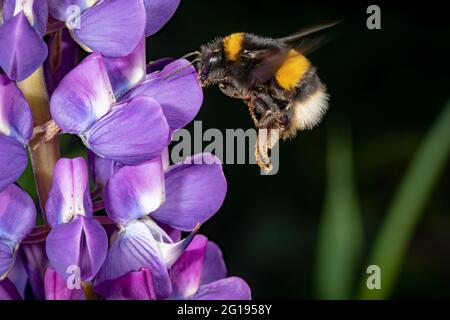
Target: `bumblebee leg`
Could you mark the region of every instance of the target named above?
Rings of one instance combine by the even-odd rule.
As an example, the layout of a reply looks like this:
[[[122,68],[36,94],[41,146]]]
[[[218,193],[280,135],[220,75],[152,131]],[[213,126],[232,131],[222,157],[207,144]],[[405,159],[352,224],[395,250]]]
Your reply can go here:
[[[264,172],[268,173],[272,170],[273,166],[269,155],[269,151],[275,144],[278,139],[278,130],[268,129],[263,129],[258,132],[257,140],[255,148],[255,158],[257,163]]]
[[[274,128],[278,128],[282,125],[281,121],[283,113],[279,108],[277,104],[271,99],[267,99],[263,100],[258,100],[258,104],[256,107],[255,112],[259,115],[257,127],[261,129],[264,128],[272,129]]]
[[[267,145],[261,144],[260,145],[259,140],[256,142],[255,151],[255,158],[257,163],[259,167],[265,171],[267,173],[269,173],[273,167],[269,157],[268,156],[268,152]]]
[[[282,114],[283,114],[279,107],[279,105],[268,95],[263,94],[254,99],[255,111],[256,118],[258,119],[257,128],[268,128],[270,129],[275,128],[279,128],[281,124]]]
[[[288,107],[284,111],[283,109],[283,114],[281,118],[282,125],[283,129],[281,132],[280,137],[284,140],[295,137],[297,133],[297,130],[294,124],[292,112],[293,112],[293,108]]]
[[[227,95],[227,96],[232,98],[241,99],[243,98],[241,93],[239,91],[233,84],[225,82],[221,82],[220,84],[219,82],[219,88],[223,94]]]
[[[259,129],[255,152],[255,157],[258,164],[266,173],[270,172],[273,167],[269,156],[269,150],[277,143],[280,129],[282,125],[282,116],[284,112],[280,110],[279,106],[268,94],[258,94],[252,101],[251,113],[253,113],[256,126]]]
[[[254,122],[255,127],[258,127],[259,121],[260,117],[261,119],[261,114],[265,113],[265,109],[261,107],[260,102],[259,104],[258,99],[253,96],[243,98],[249,109],[249,112],[251,117]]]
[[[268,156],[268,147],[266,142],[261,134],[261,130],[259,130],[255,147],[255,158],[256,162],[260,168],[264,170],[266,173],[270,171],[272,166],[270,160]],[[266,115],[270,108],[267,102],[263,98],[259,97],[254,97],[248,100],[249,110],[256,127],[260,129],[260,120]],[[267,132],[264,133],[267,135]]]

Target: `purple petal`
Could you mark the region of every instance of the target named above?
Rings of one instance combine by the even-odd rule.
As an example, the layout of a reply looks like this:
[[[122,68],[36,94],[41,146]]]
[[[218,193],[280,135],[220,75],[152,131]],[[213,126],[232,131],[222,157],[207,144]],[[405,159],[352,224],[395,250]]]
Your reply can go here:
[[[163,57],[165,58],[160,58],[156,60],[152,61],[147,65],[146,69],[146,73],[149,74],[157,71],[161,71],[164,67],[176,60],[176,59],[168,57]]]
[[[21,175],[25,169],[27,165],[27,154],[24,146],[15,140],[0,133],[0,192],[16,181]]]
[[[144,35],[146,19],[145,10],[142,0],[110,0],[99,2],[98,4],[82,13],[80,23],[80,28],[73,30],[74,36],[76,40],[92,51],[99,52],[108,57],[121,57],[130,54],[138,45]]]
[[[119,226],[117,225],[111,220],[106,216],[94,216],[94,219],[98,221],[102,226],[105,230],[109,239],[110,239],[112,235],[116,233],[119,229]]]
[[[28,275],[29,281],[32,291],[34,298],[38,300],[45,300],[44,278],[45,272],[48,266],[48,260],[45,251],[45,242],[37,242],[39,243],[27,244],[22,244],[20,250],[21,256],[26,270]]]
[[[48,0],[49,11],[50,15],[54,18],[65,22],[74,12],[70,10],[70,6],[77,6],[81,12],[82,12],[91,7],[98,1],[96,0]]]
[[[103,190],[109,178],[113,175],[120,169],[125,166],[123,164],[97,156],[96,154],[89,150],[88,151],[88,158],[89,170],[92,178],[98,187],[99,187]],[[160,156],[164,172],[168,170],[170,166],[169,152],[168,147],[165,147]],[[175,230],[178,234],[180,231],[166,226],[171,229],[170,232]],[[155,157],[153,160],[159,157]]]
[[[181,240],[182,234],[181,230],[175,229],[165,224],[159,223],[158,222],[159,227],[166,232],[168,236],[172,239],[173,242],[177,242]]]
[[[88,174],[86,164],[83,158],[80,157],[73,159],[62,158],[58,160],[54,169],[54,176],[51,188],[46,205],[46,216],[51,227],[54,227],[56,224],[68,222],[76,215],[81,215],[91,217],[93,213],[89,187]]]
[[[69,277],[68,268],[74,266],[80,268],[81,280],[86,281],[90,281],[94,278],[104,261],[106,256],[108,246],[108,242],[105,230],[97,221],[90,219],[78,215],[75,219],[70,222],[56,225],[51,231],[47,237],[46,250],[49,260],[54,269],[64,278]]]
[[[2,44],[0,48],[0,66],[9,78],[14,80],[21,81],[25,79],[33,73],[45,60],[48,51],[45,43],[34,29],[30,25],[23,12],[21,12],[0,26],[0,43]]]
[[[31,111],[28,104],[19,90],[14,83],[5,76],[0,75],[0,168],[0,192],[19,178],[26,166],[28,161],[26,151],[24,146],[28,141],[32,134],[33,122]]]
[[[36,221],[36,210],[32,198],[25,192],[15,185],[11,185],[0,193],[0,239],[2,239],[18,243],[22,241],[32,230]]]
[[[5,76],[0,75],[0,134],[2,133],[15,139],[25,145],[31,137],[33,128],[33,120],[31,110],[27,102],[20,91],[14,83]]]
[[[151,273],[147,268],[143,268],[142,270],[134,272],[130,272],[122,276],[117,279],[105,281],[94,287],[95,291],[108,300],[156,300],[156,295],[153,286],[153,282]]]
[[[115,101],[110,81],[101,55],[97,54],[92,54],[86,58],[62,80],[59,86],[55,90],[50,101],[52,118],[56,123],[64,132],[76,134],[81,134],[95,122],[109,112],[112,105]]]
[[[146,36],[152,35],[159,31],[170,19],[172,17],[180,3],[180,0],[144,0],[145,8],[147,15]]]
[[[172,296],[177,299],[181,298],[185,298],[195,293],[198,289],[200,285],[200,280],[205,252],[208,239],[201,235],[197,235],[178,260],[171,269],[170,275],[172,280],[173,291]]]
[[[222,253],[219,247],[213,241],[208,241],[204,258],[202,271],[201,278],[201,285],[207,284],[224,278],[227,276],[227,268],[225,263],[223,257]]]
[[[134,97],[142,95],[150,96],[160,103],[166,118],[172,130],[184,127],[195,118],[201,106],[203,99],[203,92],[195,68],[191,66],[181,71],[189,62],[184,59],[180,59],[168,64],[161,72],[157,72],[147,75],[142,82],[137,85],[126,97]]]
[[[22,299],[15,286],[10,280],[6,279],[1,281],[0,282],[0,300],[22,300]]]
[[[164,262],[167,268],[171,268],[178,260],[189,245],[192,241],[198,231],[199,227],[198,227],[190,233],[187,237],[177,242],[171,243],[159,242],[160,249],[163,256]]]
[[[146,216],[138,220],[144,223],[147,227],[156,241],[166,268],[171,268],[174,264],[180,257],[192,241],[198,231],[199,226],[194,230],[185,238],[175,242],[172,239],[160,226],[160,225],[148,216]]]
[[[123,165],[117,162],[103,158],[98,156],[94,153],[88,150],[88,157],[89,167],[92,179],[101,190],[103,190],[106,184],[110,177],[120,169]]]
[[[231,277],[220,280],[201,286],[197,292],[188,299],[192,300],[251,300],[251,293],[250,289],[248,285],[243,279],[236,277]]]
[[[160,106],[156,101],[149,97],[137,97],[114,106],[113,110],[92,126],[86,134],[85,141],[86,145],[99,156],[122,163],[126,165],[136,165],[154,158],[160,155],[162,151],[170,142],[171,136],[171,132]]]
[[[0,280],[4,279],[14,263],[15,257],[19,244],[32,230],[36,221],[36,210],[33,201],[29,195],[13,184],[0,193]]]
[[[9,272],[11,269],[14,263],[16,250],[17,250],[17,244],[14,242],[8,240],[0,239],[0,281],[7,277]]]
[[[110,58],[104,58],[104,60],[112,86],[115,96],[119,97],[136,85],[146,74],[146,62],[145,39],[142,39],[134,51],[130,54],[124,57]]]
[[[163,166],[164,172],[165,172],[169,169],[170,165],[170,159],[169,150],[167,146],[162,152],[161,155],[160,155]]]
[[[106,185],[104,194],[105,206],[108,215],[112,220],[121,225],[126,225],[128,222],[146,215],[154,211],[161,205],[164,200],[164,175],[161,161],[159,157],[138,166],[127,166],[122,168],[114,175],[109,179]]]
[[[48,9],[47,0],[18,1],[16,0],[3,0],[3,16],[5,21],[9,20],[15,15],[17,15],[21,10],[25,14],[30,24],[38,34],[42,37],[45,33],[47,25],[48,17]]]
[[[105,262],[95,280],[95,287],[97,287],[105,281],[119,278],[130,272],[134,272],[139,271],[143,268],[148,268],[152,274],[155,293],[158,299],[169,297],[172,288],[168,272],[165,265],[157,244],[147,226],[143,223],[136,220],[127,225],[122,231],[118,233],[117,237],[112,244]]]
[[[24,266],[22,258],[20,254],[16,254],[16,258],[12,268],[11,269],[8,273],[8,278],[15,286],[21,297],[25,297],[25,292],[27,284],[29,278],[26,270]]]
[[[226,195],[227,185],[220,162],[214,155],[203,153],[205,154],[199,154],[187,159],[186,162],[190,162],[193,164],[179,164],[172,166],[165,176],[166,190],[166,200],[160,208],[150,215],[158,221],[164,223],[181,230],[193,230],[198,224],[202,224],[218,211],[222,204]]]
[[[45,274],[45,292],[46,300],[85,300],[86,298],[82,289],[80,288],[76,288],[70,289],[67,284],[67,281],[51,268],[48,268]]]

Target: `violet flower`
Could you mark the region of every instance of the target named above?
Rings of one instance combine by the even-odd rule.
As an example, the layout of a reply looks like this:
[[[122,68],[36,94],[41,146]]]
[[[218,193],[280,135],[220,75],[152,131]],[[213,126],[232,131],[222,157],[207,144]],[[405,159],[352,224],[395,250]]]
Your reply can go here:
[[[94,180],[101,186],[107,217],[94,217],[86,165],[82,158],[59,160],[54,168],[53,182],[45,208],[48,226],[33,228],[37,212],[30,197],[14,184],[27,164],[26,146],[33,132],[33,121],[30,108],[15,84],[5,76],[0,76],[0,184],[0,299],[22,299],[25,277],[18,282],[10,268],[17,270],[20,265],[36,299],[87,299],[86,293],[79,287],[67,288],[70,267],[79,267],[81,281],[94,283],[95,290],[106,299],[250,299],[250,290],[242,279],[226,276],[226,268],[219,248],[205,237],[196,234],[199,227],[216,213],[224,201],[227,185],[219,159],[209,154],[201,154],[188,158],[185,162],[169,166],[167,148],[173,132],[191,122],[202,104],[203,94],[195,69],[185,60],[163,59],[146,66],[145,37],[156,33],[174,13],[181,0],[0,0],[0,42],[6,45],[0,48],[0,66],[11,79],[23,81],[42,64],[47,55],[47,47],[42,39],[46,31],[55,35],[47,40],[51,51],[45,64],[46,84],[50,91],[52,121],[65,133],[78,135],[89,150],[90,164]],[[94,52],[70,71],[76,61],[74,41],[86,50]],[[44,130],[53,123],[39,124],[37,129]],[[21,259],[14,263],[21,242]],[[190,233],[182,240],[182,232]]]
[[[18,292],[14,283],[9,280],[10,279],[6,279],[4,280],[0,280],[0,300],[22,300],[22,298]]]
[[[36,218],[36,210],[33,201],[30,196],[16,185],[12,184],[0,193],[0,281],[6,278],[14,263],[15,259],[20,243],[32,230],[35,224]]]
[[[172,290],[172,286],[168,270],[176,261],[193,238],[194,232],[184,240],[175,242],[158,223],[164,223],[178,230],[195,232],[199,225],[205,222],[220,208],[226,193],[226,183],[219,160],[210,154],[201,154],[194,157],[196,163],[200,163],[199,156],[208,164],[176,164],[164,175],[162,160],[158,158],[138,166],[120,168],[108,181],[105,187],[105,207],[109,217],[121,227],[109,250],[107,258],[95,281],[95,290],[106,297],[126,274],[148,269],[148,275],[134,274],[139,278],[145,277],[151,280],[155,298],[160,299],[170,297]]]
[[[197,235],[186,249],[183,254],[173,266],[170,271],[170,275],[173,289],[171,299],[202,300],[251,300],[251,295],[250,289],[247,284],[243,279],[236,277],[227,277],[227,269],[220,248],[214,243],[208,240],[205,236]]]
[[[70,31],[74,40],[84,49],[89,52],[98,52],[106,56],[117,57],[126,55],[133,51],[143,37],[146,23],[146,17],[145,8],[142,0],[104,0],[100,1],[92,0],[48,0],[50,16],[63,22]]]
[[[28,243],[22,243],[20,250],[22,261],[28,277],[28,283],[30,287],[32,295],[36,300],[44,300],[46,295],[45,293],[44,276],[49,264],[47,256],[45,250],[46,245],[45,241],[39,239],[39,240],[34,242]],[[47,230],[43,230],[44,236],[47,232]]]
[[[20,81],[24,80],[36,70],[44,61],[47,56],[48,50],[42,37],[44,36],[47,24],[48,16],[48,11],[47,0],[0,0],[0,66],[8,77],[15,80]]]
[[[169,79],[165,78],[173,72],[189,63],[185,60],[178,60],[168,65],[162,70],[145,75],[146,71],[144,42],[141,42],[134,52],[124,58],[105,58],[98,54],[91,54],[64,78],[51,97],[51,111],[53,119],[63,132],[77,134],[88,148],[101,157],[128,165],[135,165],[152,159],[159,155],[170,143],[172,131],[185,125],[193,119],[199,110],[203,99],[203,93],[194,68],[190,67]]]
[[[86,300],[85,294],[81,288],[68,288],[67,284],[67,280],[52,268],[47,268],[45,275],[44,281],[45,289],[45,300]]]
[[[100,156],[130,165],[137,164],[155,157],[167,146],[170,140],[171,132],[160,106],[154,99],[146,97],[138,97],[124,101],[116,101],[102,56],[98,54],[92,54],[84,60],[61,81],[51,98],[51,113],[54,121],[64,132],[78,135],[88,148]]]
[[[0,192],[18,179],[26,167],[27,163],[27,155],[25,147],[31,137],[33,128],[33,122],[31,110],[27,102],[15,84],[4,75],[0,75],[0,169]]]
[[[69,159],[62,158],[57,163],[54,170],[54,178],[46,206],[46,214],[51,230],[47,237],[46,252],[51,265],[64,279],[69,275],[67,269],[72,266],[80,267],[80,276],[82,281],[89,281],[93,280],[104,261],[107,253],[108,243],[106,232],[98,221],[93,220],[93,213],[90,195],[87,168],[83,158]]]
[[[227,269],[220,249],[215,243],[210,241],[203,235],[196,235],[192,241],[177,261],[169,270],[172,286],[172,293],[168,299],[177,300],[251,300],[251,292],[249,286],[243,279],[236,277],[227,277]],[[101,293],[106,299],[115,300],[133,299],[134,300],[153,300],[157,299],[151,271],[147,268],[140,269],[142,270],[130,272],[114,280],[108,282],[101,287]]]
[[[121,58],[103,58],[114,94],[117,100],[122,101],[141,96],[147,96],[153,98],[160,104],[165,117],[172,131],[185,126],[195,118],[203,102],[203,91],[196,71],[193,66],[188,66],[189,62],[184,59],[175,60],[168,58],[163,58],[146,65],[146,50],[144,41],[142,41],[138,47],[129,55]]]
[[[145,36],[151,36],[157,32],[168,22],[175,12],[180,3],[180,0],[144,0],[144,3],[146,11],[146,27]]]
[[[227,277],[227,269],[220,248],[214,243],[210,241],[203,235],[196,235],[192,241],[177,261],[169,270],[172,286],[172,292],[168,299],[185,300],[251,300],[251,291],[247,284],[243,279],[236,277]],[[136,300],[153,300],[157,299],[151,271],[147,268],[142,268],[141,270],[128,273],[119,278],[109,282],[101,288],[102,294],[106,299],[115,300],[131,299]]]
[[[56,19],[62,21],[70,31],[75,41],[84,49],[89,52],[98,52],[107,57],[121,57],[130,54],[136,47],[143,37],[152,35],[161,29],[164,24],[172,17],[179,4],[180,0],[56,0],[48,0],[50,15]]]

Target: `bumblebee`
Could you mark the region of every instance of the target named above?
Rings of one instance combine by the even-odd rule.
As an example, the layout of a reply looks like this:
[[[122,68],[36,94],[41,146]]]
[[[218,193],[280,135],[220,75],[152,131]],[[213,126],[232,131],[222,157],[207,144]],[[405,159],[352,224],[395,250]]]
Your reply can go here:
[[[265,138],[258,137],[255,156],[258,164],[267,172],[271,170],[271,165],[268,154],[270,149],[276,144],[279,138],[283,140],[295,137],[297,131],[313,128],[320,122],[327,110],[329,97],[325,86],[317,75],[317,69],[311,63],[305,55],[323,44],[323,35],[317,36],[318,32],[335,25],[338,22],[305,29],[290,36],[276,39],[268,38],[248,33],[234,33],[222,38],[217,38],[202,46],[198,52],[191,53],[198,56],[196,67],[203,87],[217,85],[224,94],[231,97],[244,100],[248,107],[256,128],[266,130]],[[292,45],[298,40],[303,40],[297,45]],[[304,38],[314,33],[315,37]]]

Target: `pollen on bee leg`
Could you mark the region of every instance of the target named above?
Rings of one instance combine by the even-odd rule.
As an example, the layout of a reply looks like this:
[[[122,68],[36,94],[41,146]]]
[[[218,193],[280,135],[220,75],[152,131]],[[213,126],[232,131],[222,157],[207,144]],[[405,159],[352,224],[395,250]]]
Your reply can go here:
[[[255,149],[255,157],[256,161],[260,168],[264,170],[265,173],[269,173],[272,169],[272,164],[269,155],[269,150],[275,145],[273,144],[272,146],[271,129],[259,129],[258,136]]]

